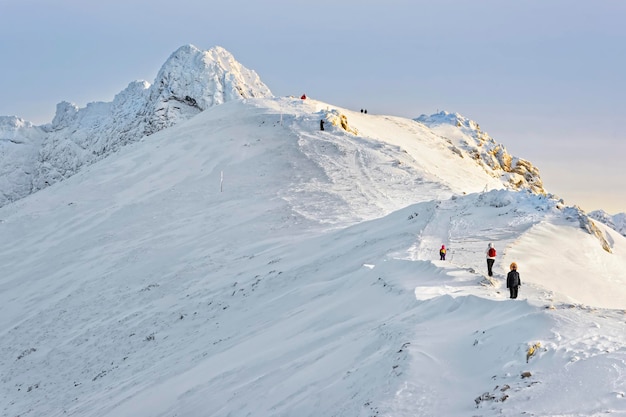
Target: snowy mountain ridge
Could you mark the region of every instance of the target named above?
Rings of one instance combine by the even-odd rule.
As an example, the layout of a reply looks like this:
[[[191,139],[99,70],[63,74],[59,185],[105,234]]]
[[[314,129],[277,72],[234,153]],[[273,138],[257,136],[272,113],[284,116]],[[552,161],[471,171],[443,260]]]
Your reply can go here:
[[[83,167],[101,159],[130,143],[192,117],[211,106],[238,99],[271,96],[270,90],[261,81],[257,74],[238,63],[230,53],[221,47],[216,47],[204,52],[190,44],[180,48],[169,57],[161,68],[153,84],[143,81],[132,82],[110,102],[94,102],[81,109],[69,102],[59,103],[52,122],[42,126],[35,126],[21,119],[0,117],[0,166],[14,168],[17,160],[21,166],[15,172],[0,183],[0,206],[19,199],[56,182],[74,175]],[[27,142],[28,146],[20,146]]]
[[[258,97],[270,97],[271,93],[255,72],[244,67],[224,48],[216,47],[204,52],[192,45],[184,45],[173,53],[165,62],[152,85],[145,81],[133,81],[109,103],[94,102],[81,109],[69,102],[60,102],[51,123],[39,127],[16,117],[0,117],[0,172],[4,173],[0,182],[0,206],[21,198],[75,174],[83,167],[101,159],[130,143],[191,118],[207,108],[233,100]],[[502,181],[506,187],[517,190],[527,189],[540,194],[545,194],[539,172],[530,162],[510,155],[504,147],[480,129],[477,123],[458,114],[443,111],[429,116],[423,114],[415,120],[446,140],[453,152],[462,158],[472,159],[490,175]],[[581,226],[598,237],[607,251],[611,249],[584,212],[580,211]],[[348,128],[346,115],[327,112],[326,117],[332,124],[343,126],[344,130],[358,135],[358,131]],[[487,182],[484,189],[491,188]]]
[[[212,106],[236,99],[271,96],[271,92],[255,72],[244,67],[227,51],[219,46],[203,51],[192,45],[184,45],[170,55],[159,71],[153,83],[133,81],[109,103],[94,102],[81,109],[69,102],[60,102],[51,123],[39,126],[15,117],[0,116],[0,140],[4,139],[0,152],[0,169],[8,174],[0,182],[0,206],[16,200],[76,173],[83,167],[103,158],[128,144],[185,120]],[[446,138],[455,141],[452,149],[459,154],[473,158],[489,172],[502,178],[513,190],[526,188],[538,193],[545,193],[538,169],[527,161],[510,155],[504,147],[480,129],[477,123],[458,114],[443,111],[429,116],[423,115],[415,119]]]
[[[487,170],[456,143],[464,133],[449,140],[416,120],[356,112],[312,99],[272,97],[227,101],[88,166],[67,179],[0,209],[0,306],[0,400],[2,417],[63,416],[115,417],[224,416],[320,417],[511,416],[618,415],[626,410],[626,365],[624,309],[626,302],[626,238],[599,223],[596,227],[612,251],[606,251],[582,226],[579,211],[550,196],[512,188],[497,171]],[[523,285],[518,299],[510,301],[505,276],[512,261],[518,262]],[[488,242],[494,242],[499,253],[492,278],[485,273],[485,251]],[[444,243],[448,249],[446,261],[439,261],[438,248]]]

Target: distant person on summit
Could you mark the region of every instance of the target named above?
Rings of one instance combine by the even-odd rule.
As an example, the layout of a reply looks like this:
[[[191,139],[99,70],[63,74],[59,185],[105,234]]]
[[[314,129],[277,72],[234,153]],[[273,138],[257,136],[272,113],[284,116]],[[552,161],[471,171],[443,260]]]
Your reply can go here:
[[[445,245],[442,245],[440,250],[439,252],[440,256],[440,260],[445,260],[446,252],[446,250]]]
[[[306,95],[307,94],[303,94],[301,97],[302,100],[305,100],[307,98]]]
[[[517,271],[517,265],[514,261],[510,266],[510,271],[507,275],[507,287],[510,291],[510,299],[516,299],[518,295],[518,290],[521,285],[521,281],[519,273]]]
[[[496,250],[493,244],[494,243],[489,243],[486,253],[487,257],[487,261],[488,275],[489,277],[493,276],[493,272],[492,269],[495,262],[496,254]]]

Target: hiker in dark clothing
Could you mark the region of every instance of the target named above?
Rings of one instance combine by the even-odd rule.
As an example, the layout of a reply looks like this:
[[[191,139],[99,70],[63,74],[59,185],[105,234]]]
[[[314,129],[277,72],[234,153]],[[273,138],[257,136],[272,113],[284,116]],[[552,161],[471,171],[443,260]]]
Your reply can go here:
[[[322,118],[320,121],[320,130],[323,131],[324,131],[324,121]]]
[[[516,299],[518,295],[518,290],[521,285],[521,281],[519,273],[517,271],[517,265],[514,261],[510,266],[510,271],[507,275],[507,287],[510,291],[510,299]]]

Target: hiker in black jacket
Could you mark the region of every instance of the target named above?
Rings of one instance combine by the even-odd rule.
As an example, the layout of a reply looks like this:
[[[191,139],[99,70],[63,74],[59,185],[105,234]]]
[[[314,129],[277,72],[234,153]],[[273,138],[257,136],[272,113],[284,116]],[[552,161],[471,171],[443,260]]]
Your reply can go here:
[[[521,282],[519,273],[517,271],[517,265],[514,261],[510,266],[510,271],[507,275],[507,287],[510,291],[510,298],[513,299],[517,298],[519,285],[521,287]]]

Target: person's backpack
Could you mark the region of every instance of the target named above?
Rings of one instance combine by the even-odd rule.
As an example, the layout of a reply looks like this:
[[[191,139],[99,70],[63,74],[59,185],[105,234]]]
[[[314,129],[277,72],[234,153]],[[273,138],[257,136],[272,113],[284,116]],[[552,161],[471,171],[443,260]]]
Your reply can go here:
[[[492,248],[489,248],[488,255],[490,257],[495,257],[496,255],[496,251],[494,247],[490,247]]]

